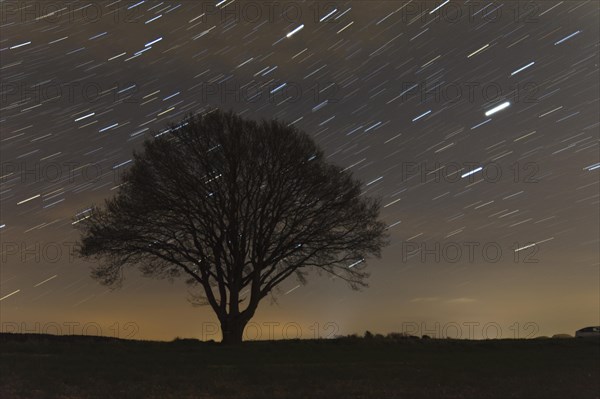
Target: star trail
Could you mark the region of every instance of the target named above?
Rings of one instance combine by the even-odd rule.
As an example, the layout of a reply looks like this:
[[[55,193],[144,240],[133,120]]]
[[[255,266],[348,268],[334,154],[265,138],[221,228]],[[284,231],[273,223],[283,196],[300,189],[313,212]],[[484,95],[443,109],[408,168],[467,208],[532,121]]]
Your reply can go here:
[[[521,327],[529,321],[537,326],[536,334],[570,333],[580,327],[599,324],[599,102],[599,7],[596,1],[402,1],[262,2],[227,0],[201,1],[1,2],[0,228],[1,242],[0,297],[3,331],[41,332],[51,322],[59,326],[96,324],[104,335],[127,335],[117,327],[136,323],[136,337],[160,339],[202,335],[202,323],[216,321],[208,309],[189,306],[184,283],[144,279],[132,270],[121,289],[111,291],[89,278],[89,266],[74,253],[79,234],[73,226],[119,187],[121,173],[131,165],[133,152],[146,139],[165,133],[188,113],[203,113],[212,108],[232,109],[247,118],[278,118],[311,134],[330,159],[363,180],[363,194],[380,198],[391,242],[380,260],[369,260],[370,288],[355,293],[334,279],[311,278],[306,286],[292,279],[284,283],[276,303],[263,303],[256,314],[256,322],[298,322],[305,337],[315,334],[309,326],[335,323],[336,333],[401,331],[408,321],[435,331],[437,323],[498,323],[505,338],[529,333]]]

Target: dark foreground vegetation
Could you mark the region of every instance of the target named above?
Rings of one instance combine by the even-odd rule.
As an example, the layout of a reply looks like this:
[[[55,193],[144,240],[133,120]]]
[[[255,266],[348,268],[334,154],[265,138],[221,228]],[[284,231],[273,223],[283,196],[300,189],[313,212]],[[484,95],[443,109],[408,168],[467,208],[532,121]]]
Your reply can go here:
[[[238,346],[225,346],[188,339],[169,342],[135,341],[96,337],[0,334],[0,398],[34,398],[140,398],[195,398],[258,398],[330,398],[386,398],[600,398],[600,339],[493,340],[477,341],[407,338],[389,339],[347,338],[328,340],[248,342]]]

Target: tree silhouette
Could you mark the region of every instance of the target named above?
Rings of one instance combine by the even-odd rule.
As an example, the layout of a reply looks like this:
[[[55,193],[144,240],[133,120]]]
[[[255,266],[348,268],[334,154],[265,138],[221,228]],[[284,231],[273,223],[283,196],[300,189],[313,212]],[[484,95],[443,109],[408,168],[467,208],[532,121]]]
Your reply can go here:
[[[200,287],[204,301],[211,306],[220,321],[224,344],[241,342],[244,328],[255,312],[260,301],[279,284],[294,273],[303,283],[309,270],[324,271],[345,280],[355,289],[366,285],[365,258],[380,255],[381,248],[386,244],[385,224],[378,220],[380,203],[361,194],[361,184],[347,171],[326,162],[323,153],[307,134],[276,120],[257,122],[245,119],[233,113],[216,110],[201,116],[189,116],[178,126],[172,126],[167,133],[146,141],[142,152],[135,152],[132,166],[124,173],[122,183],[115,197],[108,199],[102,207],[92,207],[88,214],[76,221],[81,231],[80,256],[99,261],[93,268],[92,276],[105,285],[117,285],[123,280],[123,268],[136,265],[146,276],[174,278],[183,275],[189,284]]]

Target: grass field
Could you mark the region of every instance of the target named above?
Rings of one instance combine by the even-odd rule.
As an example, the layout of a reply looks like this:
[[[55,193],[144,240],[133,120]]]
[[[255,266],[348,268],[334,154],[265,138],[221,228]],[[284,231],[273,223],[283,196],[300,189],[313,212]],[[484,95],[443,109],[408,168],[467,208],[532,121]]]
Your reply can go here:
[[[5,399],[20,398],[35,399],[42,398],[137,398],[141,399],[160,398],[261,398],[325,398],[330,399],[379,398],[503,398],[600,398],[600,339],[492,340],[487,341],[402,339],[398,340],[356,339],[250,342],[237,347],[228,347],[191,340],[168,342],[133,341],[93,337],[2,334],[0,338],[0,397]]]

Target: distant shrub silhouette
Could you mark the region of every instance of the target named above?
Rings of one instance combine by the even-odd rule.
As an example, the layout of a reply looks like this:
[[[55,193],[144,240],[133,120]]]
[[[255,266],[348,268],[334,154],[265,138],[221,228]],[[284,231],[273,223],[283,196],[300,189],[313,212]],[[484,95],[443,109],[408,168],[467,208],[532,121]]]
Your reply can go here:
[[[195,338],[185,338],[175,337],[172,342],[178,344],[188,344],[192,343],[195,344],[203,342]]]
[[[385,341],[402,341],[418,339],[420,338],[418,336],[412,335],[402,332],[392,332],[385,335],[378,333],[374,334],[370,331],[366,330],[364,334],[360,336],[356,334],[340,335],[335,336],[336,339],[345,340],[362,340]],[[425,335],[422,339],[427,339],[431,337]]]
[[[410,335],[404,332],[399,333],[397,332],[393,332],[388,334],[387,334],[386,338],[388,339],[395,340],[399,340],[414,339],[419,337],[411,335]]]
[[[562,334],[555,334],[551,337],[554,339],[565,339],[572,338],[574,337],[568,334],[560,333]]]

